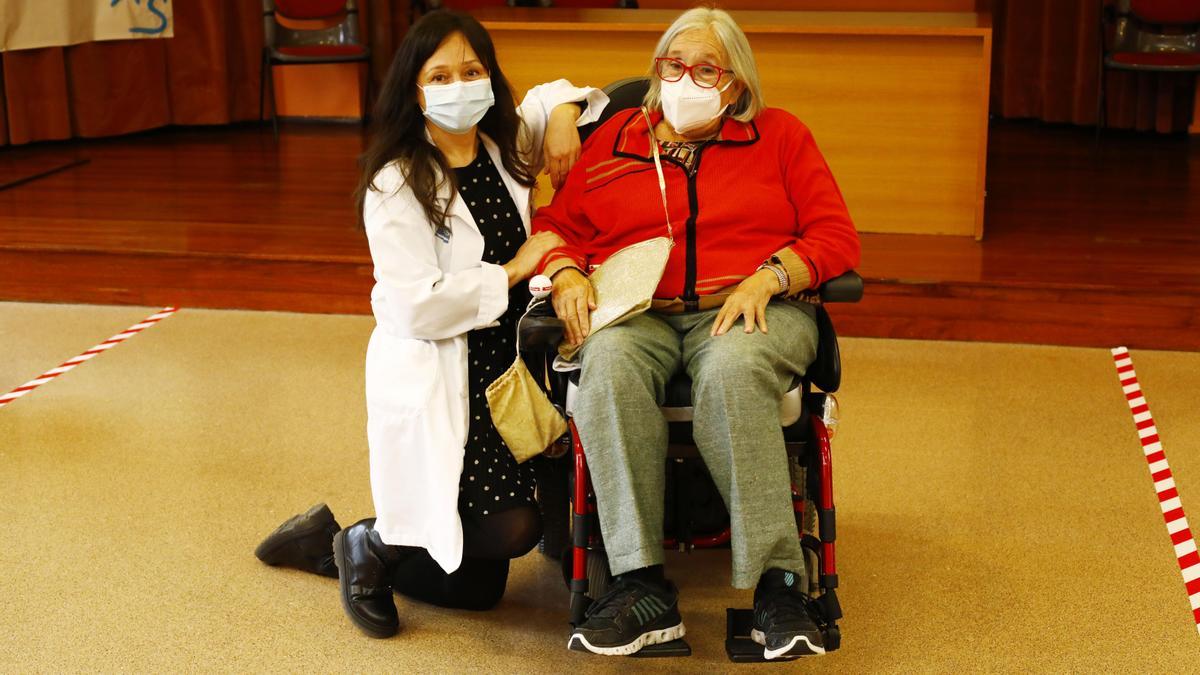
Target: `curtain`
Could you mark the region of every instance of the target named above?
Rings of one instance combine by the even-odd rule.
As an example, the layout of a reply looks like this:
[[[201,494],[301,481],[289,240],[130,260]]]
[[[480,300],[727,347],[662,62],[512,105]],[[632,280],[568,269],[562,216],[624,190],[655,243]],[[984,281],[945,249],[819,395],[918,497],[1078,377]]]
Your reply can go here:
[[[1100,0],[992,0],[994,31],[993,71],[991,104],[993,113],[1007,118],[1036,118],[1044,121],[1091,125],[1095,124],[1098,69]],[[1195,74],[1138,73],[1106,70],[1107,126],[1113,128],[1152,130],[1164,133],[1185,131],[1191,121],[1196,80]]]
[[[0,145],[72,138],[114,136],[168,125],[224,124],[258,118],[261,49],[263,45],[261,3],[257,0],[177,0],[174,4],[175,37],[170,39],[91,42],[73,46],[5,52],[0,57]],[[360,0],[360,22],[372,51],[371,72],[376,92],[408,23],[409,0]]]

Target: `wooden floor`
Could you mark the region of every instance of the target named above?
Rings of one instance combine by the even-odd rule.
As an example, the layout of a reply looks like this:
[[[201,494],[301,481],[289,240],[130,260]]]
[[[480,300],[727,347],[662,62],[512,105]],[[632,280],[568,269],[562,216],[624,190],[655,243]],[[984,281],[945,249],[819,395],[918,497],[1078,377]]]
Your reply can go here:
[[[277,144],[268,129],[255,126],[163,130],[124,138],[33,146],[6,157],[13,175],[82,158],[90,161],[0,192],[0,300],[191,306],[352,313],[369,313],[370,258],[351,206],[356,157],[364,143],[358,126],[285,126]],[[844,335],[1200,350],[1200,144],[1181,136],[1112,133],[1096,148],[1089,130],[1012,122],[995,124],[990,135],[986,240],[898,235],[864,235],[863,275],[869,283],[863,303],[830,308]]]

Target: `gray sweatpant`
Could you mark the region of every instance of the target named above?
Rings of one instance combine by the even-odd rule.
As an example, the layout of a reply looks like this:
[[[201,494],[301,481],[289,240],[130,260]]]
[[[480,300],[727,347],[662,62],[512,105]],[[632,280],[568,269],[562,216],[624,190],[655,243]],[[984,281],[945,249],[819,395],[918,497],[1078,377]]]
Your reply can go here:
[[[732,585],[751,589],[765,569],[778,568],[804,575],[804,563],[792,507],[790,476],[777,406],[796,374],[803,374],[816,355],[817,333],[813,307],[775,300],[767,308],[768,333],[743,333],[743,318],[724,336],[709,336],[718,309],[673,315],[649,312],[589,336],[580,354],[582,369],[574,416],[588,460],[611,572],[617,574],[664,562],[663,530],[667,425],[660,411],[666,384],[676,372],[686,371],[693,380],[694,440],[730,513],[732,534]]]

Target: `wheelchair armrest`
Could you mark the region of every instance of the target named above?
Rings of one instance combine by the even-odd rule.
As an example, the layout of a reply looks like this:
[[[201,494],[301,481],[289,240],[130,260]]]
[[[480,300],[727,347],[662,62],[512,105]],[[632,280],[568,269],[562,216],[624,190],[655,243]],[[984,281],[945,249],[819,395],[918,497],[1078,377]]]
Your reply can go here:
[[[532,309],[519,323],[518,330],[522,351],[555,350],[562,339],[563,335],[563,322],[556,317],[551,302],[541,302]]]
[[[853,269],[841,275],[833,278],[820,285],[818,291],[822,301],[828,303],[842,302],[847,303],[855,303],[862,299],[864,288],[864,281]]]

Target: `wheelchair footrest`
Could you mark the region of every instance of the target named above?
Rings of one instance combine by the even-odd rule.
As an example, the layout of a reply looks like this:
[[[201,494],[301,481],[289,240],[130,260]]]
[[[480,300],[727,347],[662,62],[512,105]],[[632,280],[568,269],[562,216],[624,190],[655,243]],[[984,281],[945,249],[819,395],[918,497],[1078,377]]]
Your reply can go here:
[[[768,661],[764,658],[764,647],[754,641],[751,637],[753,621],[753,610],[727,608],[726,612],[727,624],[727,633],[725,645],[727,655],[730,661],[741,663],[755,663]],[[779,662],[797,659],[800,655],[782,657],[771,662]]]
[[[764,647],[753,640],[751,636],[753,621],[753,610],[727,608],[726,613],[727,622],[726,651],[728,657],[731,661],[744,663],[768,661],[764,656]],[[836,625],[820,625],[824,641],[824,653],[836,650],[840,647],[840,631]],[[793,660],[805,655],[805,653],[778,657],[772,662]]]
[[[735,662],[764,662],[763,651],[763,646],[753,641],[750,636],[753,622],[753,611],[748,609],[739,609],[727,608],[726,612],[727,628],[725,647],[729,660]]]
[[[692,652],[690,645],[683,639],[681,638],[665,643],[647,646],[632,655],[633,657],[646,658],[673,657],[682,657],[691,656]]]
[[[644,647],[629,656],[640,658],[683,657],[691,656],[692,652],[690,645],[681,638],[665,643],[652,645]],[[573,641],[569,643],[569,649],[586,653],[592,653],[584,647]]]

